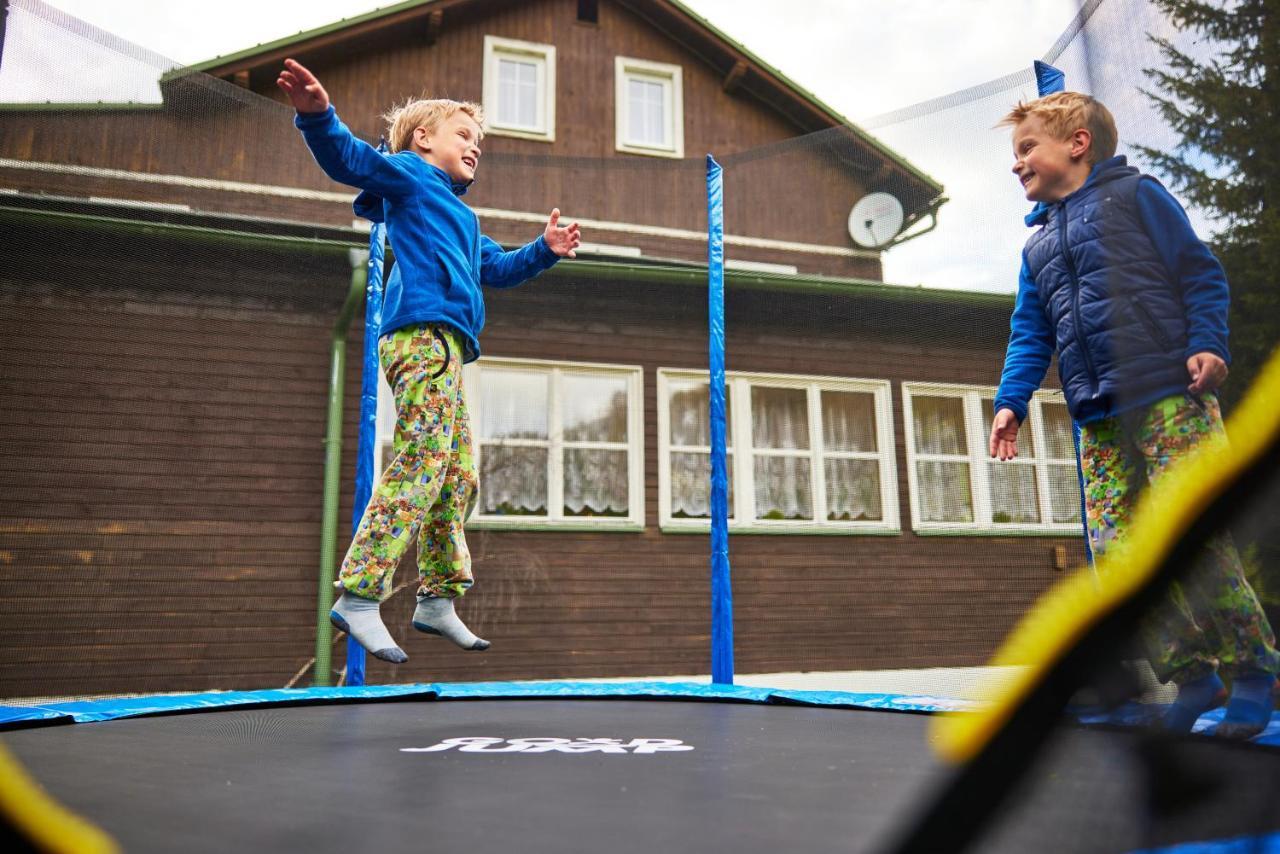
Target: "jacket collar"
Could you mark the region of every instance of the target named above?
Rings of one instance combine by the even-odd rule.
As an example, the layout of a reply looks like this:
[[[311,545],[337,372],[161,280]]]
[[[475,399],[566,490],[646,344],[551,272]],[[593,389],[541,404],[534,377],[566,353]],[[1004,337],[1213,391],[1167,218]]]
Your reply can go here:
[[[1049,212],[1054,206],[1063,204],[1092,188],[1119,178],[1138,173],[1137,169],[1128,165],[1125,155],[1117,155],[1095,165],[1083,185],[1064,198],[1055,202],[1037,202],[1034,208],[1024,219],[1025,224],[1029,227],[1045,224]]]
[[[453,181],[446,171],[435,165],[423,160],[424,164],[437,180],[449,187],[452,193],[456,196],[460,197],[466,194],[470,186],[474,183],[474,178],[470,181],[459,183]]]
[[[384,200],[380,195],[368,190],[358,193],[353,206],[356,214],[373,222],[380,223],[385,221]],[[420,160],[433,179],[445,184],[455,196],[460,197],[464,195],[474,181],[462,183],[455,183],[444,170],[424,160]]]

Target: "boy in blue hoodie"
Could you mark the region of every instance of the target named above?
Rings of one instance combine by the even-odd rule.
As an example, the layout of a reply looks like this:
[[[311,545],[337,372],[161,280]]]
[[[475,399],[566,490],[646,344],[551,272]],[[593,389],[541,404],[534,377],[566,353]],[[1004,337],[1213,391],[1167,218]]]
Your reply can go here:
[[[1038,227],[1025,246],[1008,347],[989,442],[991,456],[1006,460],[1016,456],[1018,428],[1056,350],[1066,403],[1081,432],[1086,522],[1095,555],[1125,534],[1139,490],[1200,441],[1224,430],[1215,391],[1227,376],[1228,283],[1219,262],[1195,234],[1183,209],[1156,179],[1142,174],[1116,154],[1117,132],[1111,113],[1093,97],[1062,91],[1016,107],[1000,123],[1013,127],[1014,171],[1035,209],[1027,218],[1027,226]],[[1173,588],[1170,602],[1141,628],[1145,647],[1157,677],[1180,687],[1178,697],[1162,721],[1171,731],[1188,732],[1201,714],[1222,703],[1227,695],[1219,671],[1231,678],[1230,702],[1217,734],[1234,738],[1252,738],[1268,725],[1280,659],[1272,632],[1228,536],[1218,535],[1194,575]]]
[[[474,179],[481,152],[483,115],[479,105],[446,100],[413,100],[388,114],[391,155],[385,155],[353,136],[337,116],[324,89],[312,73],[290,58],[276,81],[297,111],[295,122],[320,167],[334,180],[362,189],[355,204],[357,214],[385,224],[397,260],[387,283],[380,335],[380,362],[396,400],[395,460],[383,471],[343,562],[336,586],[343,591],[330,614],[330,620],[378,658],[398,664],[408,659],[381,621],[379,603],[391,593],[393,573],[416,536],[420,577],[413,626],[420,631],[447,637],[466,650],[486,650],[490,643],[475,636],[456,615],[452,602],[472,586],[471,562],[462,530],[476,494],[477,480],[469,421],[462,389],[462,365],[479,357],[478,335],[485,321],[481,286],[510,287],[532,278],[564,257],[574,257],[581,238],[577,223],[560,228],[558,208],[552,211],[542,236],[510,253],[480,232],[477,217],[460,199]]]

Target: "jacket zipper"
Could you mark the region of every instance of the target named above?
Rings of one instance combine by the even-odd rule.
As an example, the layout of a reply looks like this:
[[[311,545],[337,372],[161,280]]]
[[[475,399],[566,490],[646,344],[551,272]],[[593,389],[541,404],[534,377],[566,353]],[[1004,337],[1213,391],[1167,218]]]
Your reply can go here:
[[[1067,236],[1067,204],[1065,200],[1059,202],[1060,227],[1059,232],[1061,250],[1072,287],[1072,315],[1073,327],[1085,364],[1090,386],[1091,397],[1096,394],[1098,382],[1094,365],[1082,330],[1080,318],[1081,296],[1078,275],[1068,249]]]

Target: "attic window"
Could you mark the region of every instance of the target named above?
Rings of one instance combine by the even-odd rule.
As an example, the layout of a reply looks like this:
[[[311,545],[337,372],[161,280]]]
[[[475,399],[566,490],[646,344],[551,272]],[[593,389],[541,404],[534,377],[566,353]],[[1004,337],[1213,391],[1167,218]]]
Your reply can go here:
[[[554,142],[555,124],[555,46],[485,35],[484,47],[483,98],[489,134]]]
[[[594,24],[598,23],[598,0],[578,0],[578,4],[577,21]]]
[[[680,66],[625,57],[616,57],[616,149],[625,152],[665,157],[683,157],[682,70]]]

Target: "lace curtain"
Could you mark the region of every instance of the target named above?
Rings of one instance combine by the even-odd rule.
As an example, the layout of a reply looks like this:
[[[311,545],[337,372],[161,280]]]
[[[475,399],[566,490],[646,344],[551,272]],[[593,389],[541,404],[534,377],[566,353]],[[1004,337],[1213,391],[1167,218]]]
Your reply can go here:
[[[929,522],[970,522],[974,521],[969,462],[917,461],[916,468],[921,518]],[[915,448],[918,453],[946,455],[967,456],[967,440],[964,422],[963,399],[954,397],[921,397],[911,398]]]

